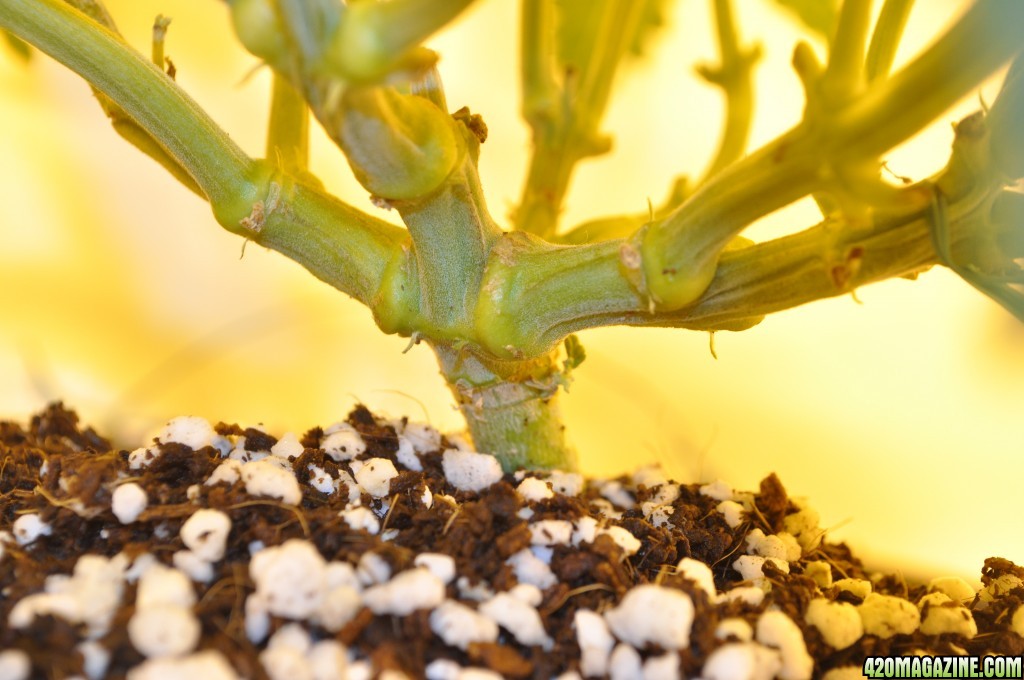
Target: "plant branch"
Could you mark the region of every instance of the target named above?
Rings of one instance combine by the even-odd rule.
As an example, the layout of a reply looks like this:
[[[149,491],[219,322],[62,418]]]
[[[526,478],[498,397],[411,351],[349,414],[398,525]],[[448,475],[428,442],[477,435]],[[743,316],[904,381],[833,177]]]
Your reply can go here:
[[[542,34],[525,46],[522,66],[525,113],[533,131],[533,149],[522,197],[514,216],[515,228],[549,238],[557,231],[559,213],[575,166],[581,159],[608,151],[610,141],[599,134],[598,128],[606,107],[617,68],[630,47],[643,15],[644,3],[597,0],[583,6],[587,16],[577,18],[596,23],[595,31],[587,36],[587,58],[581,63],[565,63],[565,79],[557,101],[551,100],[553,83],[550,45],[545,42],[543,32],[550,32],[551,8],[524,6],[524,31],[528,22],[534,24]]]
[[[218,222],[228,230],[279,251],[306,267],[317,277],[365,303],[370,303],[382,282],[383,273],[393,258],[400,256],[405,231],[360,212],[308,186],[293,182],[268,163],[251,160],[168,76],[106,28],[58,0],[7,0],[0,18],[1,25],[78,73],[112,100],[189,175],[210,202]]]
[[[832,106],[840,105],[855,96],[864,83],[864,69],[865,53],[870,27],[871,10],[872,0],[844,0],[839,16],[835,32],[830,43],[828,63],[821,82],[822,94]]]
[[[979,0],[945,35],[895,76],[874,82],[862,95],[834,111],[811,110],[803,122],[775,141],[722,172],[664,220],[633,238],[642,269],[637,277],[641,292],[659,309],[681,309],[698,299],[713,279],[720,254],[733,237],[758,218],[807,195],[828,188],[833,178],[847,168],[868,162],[913,135],[1023,49],[1017,28],[1024,23],[1024,3],[1003,3],[996,0]],[[909,200],[920,200],[912,194],[903,194]]]
[[[266,147],[267,158],[276,160],[281,167],[291,172],[304,172],[308,166],[309,113],[305,101],[289,81],[279,73],[274,72],[273,77],[271,107]]]
[[[914,0],[886,0],[884,4],[872,35],[867,55],[865,69],[865,75],[869,83],[879,78],[883,78],[887,76],[893,64],[898,46],[911,10]]]
[[[571,332],[602,325],[668,326],[705,330],[740,330],[754,325],[764,315],[815,300],[849,293],[858,286],[893,277],[913,274],[935,264],[946,264],[1015,313],[1021,313],[1021,296],[1008,285],[1021,279],[1021,267],[1014,261],[1024,250],[1020,217],[1024,212],[1022,194],[1004,191],[1005,177],[990,161],[989,147],[994,129],[979,112],[959,123],[950,163],[937,177],[913,187],[922,196],[941,196],[943,221],[936,220],[928,199],[877,210],[872,222],[852,228],[843,220],[832,219],[797,234],[754,245],[735,244],[723,253],[710,284],[695,302],[677,310],[652,311],[633,283],[631,266],[637,255],[629,239],[572,247],[557,247],[522,234],[509,234],[496,246],[485,275],[484,288],[491,296],[481,297],[478,310],[480,342],[498,356],[540,356]]]
[[[761,54],[760,46],[744,50],[739,43],[731,0],[714,0],[714,7],[718,41],[722,64],[716,67],[704,66],[697,70],[707,81],[722,87],[726,100],[725,124],[717,152],[704,175],[705,179],[712,177],[725,167],[742,157],[747,145],[752,119],[754,97],[752,71]]]

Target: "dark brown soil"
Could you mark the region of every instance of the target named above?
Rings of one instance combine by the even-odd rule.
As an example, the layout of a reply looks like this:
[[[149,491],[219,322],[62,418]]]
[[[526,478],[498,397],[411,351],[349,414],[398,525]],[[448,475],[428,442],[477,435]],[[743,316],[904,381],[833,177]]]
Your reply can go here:
[[[355,659],[370,660],[374,675],[391,668],[414,678],[424,676],[427,664],[440,658],[491,670],[509,678],[551,678],[579,668],[580,651],[572,621],[578,608],[602,612],[616,605],[632,587],[649,582],[680,589],[691,595],[697,612],[688,649],[679,650],[680,677],[698,677],[707,655],[726,642],[715,637],[717,623],[728,615],[743,618],[753,626],[768,608],[780,608],[800,627],[818,677],[831,668],[862,664],[864,657],[927,650],[933,653],[1023,654],[1024,640],[1010,629],[1011,616],[1024,601],[1024,588],[1018,587],[983,609],[970,605],[979,632],[972,640],[956,635],[899,634],[886,639],[866,634],[846,649],[834,651],[803,617],[809,600],[822,597],[859,604],[861,598],[835,587],[821,589],[803,570],[809,560],[829,562],[833,578],[872,579],[874,592],[901,596],[916,603],[927,589],[892,576],[872,578],[846,545],[825,543],[791,564],[789,574],[765,565],[764,572],[772,587],[759,605],[710,603],[706,594],[673,568],[685,556],[709,564],[719,593],[741,585],[742,578],[732,564],[746,549],[746,536],[756,528],[770,535],[782,531],[785,518],[798,510],[775,475],[763,481],[744,522],[732,529],[716,507],[720,501],[701,493],[697,485],[682,485],[666,524],[656,527],[639,508],[656,492],[625,477],[618,480],[637,502],[617,518],[603,517],[594,502],[602,498],[599,484],[588,481],[580,494],[529,502],[516,492],[517,481],[512,475],[478,493],[457,490],[444,478],[441,450],[422,455],[423,471],[406,470],[396,458],[399,442],[394,428],[359,406],[348,417],[368,446],[358,459],[381,458],[393,461],[400,474],[391,480],[388,509],[379,535],[353,529],[339,516],[348,501],[347,487],[328,496],[310,486],[309,464],[315,464],[336,480],[347,467],[318,448],[325,434],[316,427],[300,438],[305,450],[291,462],[304,496],[299,507],[248,494],[243,483],[204,485],[223,455],[211,446],[195,451],[183,444],[161,444],[161,454],[145,469],[129,470],[127,450],[117,450],[62,405],[54,403],[25,426],[0,422],[0,530],[9,532],[20,515],[36,512],[52,532],[24,545],[6,539],[0,563],[0,650],[22,649],[31,658],[33,677],[60,678],[84,674],[82,655],[74,649],[88,632],[54,615],[41,616],[24,629],[6,625],[12,609],[20,600],[43,589],[48,575],[72,573],[80,555],[152,554],[170,566],[172,554],[184,547],[178,530],[197,508],[219,508],[233,520],[225,557],[214,564],[215,576],[209,584],[194,583],[198,599],[194,609],[204,631],[198,649],[219,649],[241,677],[267,678],[257,657],[265,643],[253,644],[245,634],[243,602],[255,588],[249,574],[250,544],[257,541],[272,547],[294,537],[311,541],[325,559],[356,563],[367,550],[380,554],[396,573],[409,567],[420,552],[446,553],[455,559],[458,574],[500,593],[518,584],[507,558],[531,544],[530,521],[598,516],[604,526],[621,526],[642,542],[631,557],[607,534],[587,544],[554,546],[549,566],[559,582],[545,590],[537,610],[554,644],[550,650],[520,644],[504,630],[497,643],[471,644],[465,652],[447,645],[430,630],[429,611],[418,610],[406,616],[377,616],[365,608],[334,635],[310,622],[302,622],[315,640],[332,636],[347,646]],[[125,626],[134,612],[135,585],[128,584],[110,630],[96,641],[111,653],[106,677],[122,677],[146,658],[131,645]],[[143,486],[150,503],[134,523],[122,524],[111,513],[111,490],[128,478]],[[268,450],[278,440],[258,430],[220,423],[216,431],[225,436],[245,436],[248,451]],[[1008,573],[1024,578],[1024,571],[1003,559],[986,560],[983,583]],[[639,650],[644,659],[664,651],[650,644]],[[363,492],[362,505],[379,508],[382,502]],[[425,486],[436,498],[429,508],[422,499]],[[448,598],[461,599],[454,582],[448,586]],[[528,522],[519,515],[526,505],[534,511]],[[273,616],[271,631],[289,621]],[[440,493],[454,497],[456,504],[437,500]]]

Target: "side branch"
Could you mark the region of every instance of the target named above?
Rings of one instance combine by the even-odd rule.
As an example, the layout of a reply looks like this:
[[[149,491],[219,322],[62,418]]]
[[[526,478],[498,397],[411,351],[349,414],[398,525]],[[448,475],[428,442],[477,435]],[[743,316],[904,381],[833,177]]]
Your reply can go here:
[[[1024,3],[978,0],[957,24],[903,70],[888,79],[878,79],[861,96],[827,115],[813,115],[772,143],[725,170],[699,190],[674,213],[634,236],[634,246],[641,255],[642,273],[639,290],[659,308],[669,311],[686,307],[698,300],[714,277],[719,257],[729,242],[755,220],[804,196],[827,189],[831,180],[845,169],[868,163],[923,128],[1023,49],[1017,26],[1024,25]]]
[[[0,17],[0,25],[72,69],[126,112],[155,143],[188,174],[209,201],[219,223],[228,230],[280,252],[306,267],[317,277],[365,303],[370,303],[381,284],[387,265],[400,254],[405,231],[367,215],[308,186],[297,184],[268,163],[250,159],[184,91],[147,59],[126,45],[116,34],[60,0],[5,0]]]
[[[540,356],[569,334],[587,328],[610,325],[680,327],[698,330],[742,330],[755,324],[765,315],[815,300],[846,294],[863,285],[894,277],[911,275],[938,263],[962,272],[970,272],[971,283],[1021,317],[1022,297],[1012,288],[1024,279],[1018,259],[1024,255],[1021,217],[1024,213],[1024,194],[1005,189],[1006,176],[988,162],[992,130],[980,112],[960,122],[950,162],[942,173],[913,187],[917,195],[933,197],[931,205],[913,203],[877,211],[871,224],[851,226],[842,219],[832,219],[797,234],[754,245],[731,244],[723,254],[708,286],[694,303],[673,311],[652,310],[634,285],[639,256],[630,240],[615,240],[575,247],[555,246],[521,234],[507,234],[495,248],[487,268],[477,313],[480,344],[498,357]],[[940,220],[934,207],[942,207]]]

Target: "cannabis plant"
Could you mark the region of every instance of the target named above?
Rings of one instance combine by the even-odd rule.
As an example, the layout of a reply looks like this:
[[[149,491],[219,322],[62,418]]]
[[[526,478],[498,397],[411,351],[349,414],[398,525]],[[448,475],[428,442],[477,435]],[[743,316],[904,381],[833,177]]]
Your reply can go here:
[[[558,413],[558,398],[585,355],[575,332],[606,325],[656,326],[712,331],[750,329],[767,314],[822,298],[846,294],[865,284],[945,265],[1023,320],[1024,195],[1020,191],[1024,168],[1024,1],[978,0],[949,29],[899,71],[890,73],[912,0],[885,0],[875,21],[871,0],[846,0],[839,9],[824,0],[782,2],[829,38],[824,64],[807,42],[796,45],[792,63],[807,96],[802,117],[787,133],[748,154],[757,46],[742,40],[731,0],[713,1],[720,62],[700,73],[724,92],[727,104],[719,147],[702,178],[676,182],[667,203],[647,211],[563,226],[558,218],[577,163],[610,148],[601,123],[621,64],[659,24],[660,0],[521,0],[521,110],[532,131],[532,154],[521,197],[507,225],[492,217],[476,169],[489,129],[468,107],[450,112],[433,52],[422,43],[473,3],[464,0],[227,0],[237,39],[274,72],[266,159],[249,158],[177,85],[162,56],[166,19],[155,22],[151,60],[128,47],[99,0],[0,0],[0,23],[12,41],[23,41],[54,57],[89,81],[116,131],[209,203],[219,225],[248,241],[285,254],[319,278],[369,307],[380,329],[432,347],[479,450],[498,454],[507,470],[522,466],[571,468],[575,463]],[[895,181],[883,175],[883,156],[1009,64],[999,96],[957,124],[948,164],[923,181]],[[329,195],[306,167],[309,112],[338,146],[375,205],[393,211],[402,226],[364,212]],[[741,233],[759,218],[807,196],[817,201],[823,219],[789,236],[754,244]]]

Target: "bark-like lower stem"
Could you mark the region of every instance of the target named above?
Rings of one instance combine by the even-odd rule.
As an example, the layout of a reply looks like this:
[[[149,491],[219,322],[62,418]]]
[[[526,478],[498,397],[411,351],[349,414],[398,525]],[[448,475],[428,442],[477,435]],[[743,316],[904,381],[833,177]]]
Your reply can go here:
[[[556,352],[534,359],[518,361],[496,361],[483,358],[466,345],[461,348],[448,344],[435,344],[433,348],[438,358],[442,371],[465,418],[476,449],[497,456],[506,472],[522,468],[576,470],[576,455],[566,441],[565,432],[558,406],[558,394],[566,379]]]

